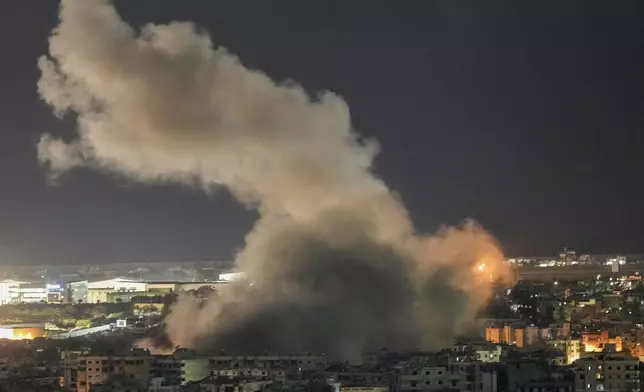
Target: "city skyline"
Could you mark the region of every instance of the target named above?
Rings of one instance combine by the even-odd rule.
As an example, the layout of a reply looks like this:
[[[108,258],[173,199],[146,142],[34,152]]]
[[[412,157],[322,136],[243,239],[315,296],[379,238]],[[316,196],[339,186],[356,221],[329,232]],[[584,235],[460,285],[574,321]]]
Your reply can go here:
[[[5,78],[0,98],[0,289],[0,391],[5,392],[573,392],[641,392],[644,381],[644,253],[639,224],[643,220],[641,132],[644,91],[644,3],[579,1],[556,3],[355,0],[321,2],[240,0],[232,2],[157,0],[21,0],[5,6],[0,21],[9,31],[0,36],[6,55],[0,69]]]

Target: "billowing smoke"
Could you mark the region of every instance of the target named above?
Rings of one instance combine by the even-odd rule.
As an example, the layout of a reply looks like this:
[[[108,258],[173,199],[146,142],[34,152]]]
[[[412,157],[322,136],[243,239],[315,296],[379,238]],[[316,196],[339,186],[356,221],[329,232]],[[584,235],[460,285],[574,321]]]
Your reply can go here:
[[[246,206],[257,209],[260,216],[236,259],[238,269],[247,273],[247,280],[231,284],[205,303],[183,296],[167,319],[166,335],[174,345],[202,349],[246,352],[314,350],[349,358],[371,348],[436,349],[449,344],[452,337],[467,328],[490,294],[492,280],[505,277],[501,253],[492,237],[472,222],[431,235],[417,234],[400,200],[371,170],[379,145],[361,137],[352,129],[348,106],[342,98],[328,91],[311,97],[302,87],[291,82],[275,82],[259,71],[251,70],[191,23],[150,24],[137,31],[121,20],[110,0],[61,0],[60,23],[50,37],[49,55],[38,60],[42,75],[38,85],[39,94],[57,115],[74,114],[78,124],[75,140],[67,141],[45,133],[38,144],[38,157],[55,177],[77,166],[88,166],[146,183],[181,183],[209,189],[223,185]]]

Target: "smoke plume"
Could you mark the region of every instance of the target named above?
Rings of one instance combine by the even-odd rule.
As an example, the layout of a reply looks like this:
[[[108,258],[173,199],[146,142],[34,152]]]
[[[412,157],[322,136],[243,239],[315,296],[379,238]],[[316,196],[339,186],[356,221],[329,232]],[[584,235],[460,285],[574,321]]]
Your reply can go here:
[[[147,183],[180,183],[208,189],[222,185],[247,207],[257,209],[260,216],[236,259],[237,268],[247,274],[245,280],[230,284],[204,303],[182,296],[166,320],[166,333],[172,344],[201,349],[247,352],[313,350],[347,358],[371,348],[436,349],[450,344],[450,339],[467,327],[490,295],[491,280],[505,277],[501,252],[492,237],[474,222],[442,229],[435,235],[417,234],[401,201],[372,170],[372,162],[379,149],[376,141],[364,139],[352,129],[348,106],[342,98],[329,91],[310,96],[301,86],[291,82],[276,82],[260,71],[249,69],[223,47],[213,45],[211,37],[190,23],[175,22],[136,29],[123,22],[110,0],[61,0],[59,25],[53,30],[49,43],[49,54],[38,61],[42,75],[37,87],[40,95],[58,116],[73,115],[77,120],[77,134],[71,142],[45,133],[38,142],[38,157],[54,177],[82,165]]]

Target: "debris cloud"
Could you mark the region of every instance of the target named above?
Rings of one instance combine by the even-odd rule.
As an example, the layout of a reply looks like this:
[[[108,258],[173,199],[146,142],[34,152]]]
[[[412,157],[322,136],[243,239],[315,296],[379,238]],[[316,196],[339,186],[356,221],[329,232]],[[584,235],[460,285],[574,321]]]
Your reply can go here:
[[[78,132],[70,142],[49,134],[42,135],[37,147],[39,159],[54,178],[82,165],[150,184],[181,183],[205,189],[224,186],[240,201],[260,214],[236,259],[237,269],[246,273],[246,279],[229,284],[218,295],[200,302],[189,296],[181,297],[166,320],[166,336],[173,345],[197,349],[247,352],[316,350],[342,358],[356,357],[366,349],[388,347],[394,349],[438,349],[450,344],[451,338],[468,327],[491,293],[492,281],[507,278],[501,251],[492,237],[474,222],[442,229],[435,235],[417,233],[402,202],[371,169],[379,147],[376,141],[361,137],[352,127],[348,105],[340,96],[327,91],[312,95],[293,82],[276,82],[260,71],[248,69],[227,49],[214,44],[209,35],[191,23],[177,22],[134,29],[122,20],[110,0],[61,0],[59,25],[51,33],[48,55],[40,58],[39,94],[58,116],[75,115]]]

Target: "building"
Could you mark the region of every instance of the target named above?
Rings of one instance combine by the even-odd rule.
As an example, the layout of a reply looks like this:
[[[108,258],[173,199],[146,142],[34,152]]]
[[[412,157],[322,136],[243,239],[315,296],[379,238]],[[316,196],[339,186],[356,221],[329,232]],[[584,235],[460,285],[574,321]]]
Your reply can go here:
[[[107,296],[115,292],[147,292],[147,283],[123,278],[117,278],[108,280],[96,281],[87,283],[87,303],[94,303],[109,302]]]
[[[209,360],[211,375],[215,376],[232,377],[246,377],[250,376],[261,377],[266,377],[271,376],[280,378],[289,374],[299,374],[304,371],[308,371],[325,369],[327,365],[327,359],[323,356],[313,355],[306,352],[301,355],[289,356],[272,355],[250,356],[229,356],[223,355],[210,357]]]
[[[341,392],[389,392],[389,389],[390,390],[388,386],[368,386],[364,385],[366,386],[339,386],[338,390]]]
[[[44,283],[24,283],[24,282],[19,285],[18,289],[19,293],[18,302],[23,303],[43,303],[47,302],[48,296],[48,285]]]
[[[550,337],[550,332],[548,328],[542,328],[531,326],[529,326],[524,329],[524,346],[534,346],[539,345],[551,338]]]
[[[0,305],[20,303],[57,303],[62,302],[64,295],[64,290],[61,284],[50,284],[43,282],[27,282],[10,280],[0,281]]]
[[[47,300],[46,298],[47,303],[61,303],[65,301],[66,295],[64,285],[56,283],[52,284],[46,284],[45,289],[46,287],[47,293]]]
[[[209,358],[197,357],[193,351],[183,349],[179,349],[174,352],[173,356],[181,361],[182,365],[184,383],[195,382],[206,378],[211,374]]]
[[[185,383],[185,380],[183,376],[183,362],[172,355],[159,355],[150,358],[150,368],[149,373],[150,377],[151,389],[157,391],[171,391],[178,390],[181,385]]]
[[[623,348],[621,336],[611,337],[610,338],[608,330],[604,330],[600,333],[582,333],[582,343],[584,347],[584,351],[587,353],[608,352],[621,352]]]
[[[71,303],[96,303],[119,302],[130,302],[135,297],[162,297],[170,293],[192,290],[196,290],[202,287],[207,286],[216,290],[228,282],[201,282],[161,281],[141,281],[122,278],[116,278],[107,280],[95,281],[90,282],[86,280],[70,282],[65,285],[65,300]]]
[[[494,365],[467,359],[453,355],[446,357],[431,355],[424,357],[417,357],[399,366],[396,370],[397,376],[393,385],[395,391],[402,392],[437,391],[455,391],[494,392],[498,390],[497,375]]]
[[[452,351],[455,356],[468,356],[484,363],[496,363],[500,362],[501,356],[504,348],[500,345],[490,344],[484,344],[482,345],[458,345],[452,346]]]
[[[66,391],[75,392],[77,391],[78,378],[77,377],[79,356],[80,358],[83,354],[82,352],[78,352],[70,351],[66,350],[61,353],[61,357],[60,370],[62,373],[62,379],[60,380],[60,384]]]
[[[462,381],[460,377],[456,378],[450,373],[450,369],[446,366],[425,366],[423,367],[414,367],[408,369],[398,377],[396,388],[397,391],[413,391],[436,390],[447,389],[451,387],[456,387]]]
[[[272,380],[237,379],[232,379],[212,377],[199,383],[199,392],[256,392],[264,390],[270,390],[269,388],[273,382]],[[285,388],[279,388],[280,392]]]
[[[10,280],[7,280],[0,282],[0,305],[15,303],[19,302],[20,294],[19,287],[22,282],[18,281]]]
[[[524,328],[514,328],[510,325],[506,325],[502,328],[498,328],[490,327],[486,328],[485,332],[486,340],[489,342],[497,344],[509,344],[514,345],[518,347],[524,347]]]
[[[580,358],[582,353],[582,345],[580,339],[567,339],[565,340],[552,340],[546,341],[547,345],[553,349],[557,350],[561,352],[565,355],[565,360],[566,364],[571,364]]]
[[[65,298],[66,302],[73,303],[87,303],[88,285],[88,281],[86,280],[77,281],[69,282],[64,285],[65,289]]]
[[[623,350],[628,350],[631,355],[635,357],[640,359],[640,361],[644,360],[644,328],[636,328],[632,329],[628,329],[623,332],[622,336]]]
[[[574,363],[575,379],[575,392],[582,392],[599,391],[610,392],[641,392],[639,364],[639,360],[625,355],[620,355],[600,354],[595,356],[578,360]]]
[[[533,392],[537,391],[542,392],[574,392],[574,382],[566,380],[531,380],[520,386],[518,390],[520,392]]]
[[[153,293],[160,295],[165,295],[169,293],[180,291],[178,287],[180,283],[176,281],[147,281],[147,288],[148,292]]]
[[[62,285],[58,284],[51,284],[43,282],[29,282],[31,283],[21,282],[18,287],[18,291],[19,295],[16,302],[23,303],[61,303],[64,299],[64,289]]]
[[[119,382],[123,379],[133,382],[137,385],[147,387],[150,377],[150,356],[147,350],[136,349],[127,355],[119,356],[111,356],[89,355],[79,357],[77,363],[77,392],[86,392],[97,390],[92,385],[102,385],[109,384],[113,382]]]
[[[478,360],[482,362],[491,363],[496,363],[500,362],[502,351],[502,346],[493,346],[488,348],[475,348],[476,355]]]
[[[216,291],[225,286],[230,282],[228,281],[210,282],[205,281],[201,282],[177,282],[177,291],[182,291],[197,290],[203,287],[210,287]]]

